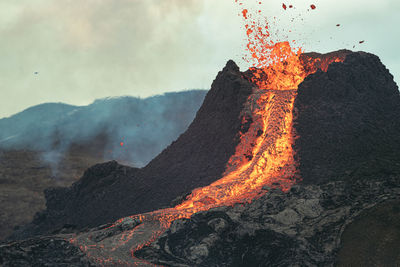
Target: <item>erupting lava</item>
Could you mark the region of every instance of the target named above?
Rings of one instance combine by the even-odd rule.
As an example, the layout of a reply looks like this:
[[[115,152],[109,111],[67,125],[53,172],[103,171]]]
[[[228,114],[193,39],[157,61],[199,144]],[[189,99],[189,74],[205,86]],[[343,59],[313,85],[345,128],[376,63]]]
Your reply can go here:
[[[301,58],[301,49],[293,50],[288,42],[273,42],[270,37],[267,22],[263,25],[255,21],[247,9],[243,9],[242,14],[246,23],[245,27],[248,40],[247,49],[254,66],[244,73],[244,77],[252,82],[255,86],[251,95],[248,99],[241,115],[243,124],[250,122],[250,127],[243,132],[235,153],[230,159],[224,175],[221,179],[208,186],[196,189],[188,196],[184,202],[173,208],[165,209],[121,219],[109,228],[118,227],[128,220],[140,222],[140,225],[122,235],[119,242],[108,247],[95,248],[91,247],[90,240],[75,240],[79,244],[86,244],[80,247],[103,264],[111,260],[107,255],[106,250],[114,251],[119,249],[123,246],[130,246],[133,258],[134,252],[153,241],[170,226],[174,220],[182,218],[189,218],[195,213],[216,207],[249,202],[262,194],[271,187],[279,187],[286,192],[299,178],[296,172],[297,168],[294,158],[294,151],[293,147],[295,135],[292,128],[293,114],[293,107],[298,85],[310,74],[315,72],[319,68],[325,71],[330,63],[336,61],[341,61],[345,58],[330,58],[323,62],[318,58]],[[126,259],[126,263],[132,263],[132,258]],[[138,258],[134,258],[134,262],[140,262]]]

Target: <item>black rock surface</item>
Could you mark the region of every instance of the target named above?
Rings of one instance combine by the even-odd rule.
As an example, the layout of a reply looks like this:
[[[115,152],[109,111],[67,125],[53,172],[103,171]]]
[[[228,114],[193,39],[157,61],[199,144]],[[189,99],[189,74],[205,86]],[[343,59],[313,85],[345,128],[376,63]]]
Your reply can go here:
[[[332,63],[326,72],[319,71],[309,76],[299,85],[297,97],[295,101],[295,118],[294,126],[298,136],[295,143],[300,173],[304,183],[312,184],[330,181],[334,179],[355,179],[362,176],[364,179],[382,174],[400,174],[400,97],[398,88],[392,76],[381,62],[377,56],[363,52],[349,53],[343,63]]]
[[[41,237],[43,238],[29,239],[16,243],[12,243],[4,245],[0,245],[0,266],[9,267],[36,266],[46,266],[85,267],[94,266],[80,249],[71,244],[63,238],[57,237]]]
[[[175,221],[167,231],[149,246],[135,253],[136,256],[156,264],[167,266],[321,266],[333,266],[336,262],[336,257],[341,245],[341,235],[345,227],[357,218],[360,213],[378,204],[389,202],[394,199],[400,200],[400,176],[368,180],[360,180],[352,183],[339,181],[332,182],[321,185],[306,185],[294,186],[288,194],[278,190],[271,190],[260,198],[247,205],[238,204],[233,207],[222,207],[195,214],[191,219]],[[388,266],[395,266],[400,263],[395,257]],[[391,246],[388,250],[399,250],[399,247]],[[387,252],[378,250],[374,253],[383,254]]]

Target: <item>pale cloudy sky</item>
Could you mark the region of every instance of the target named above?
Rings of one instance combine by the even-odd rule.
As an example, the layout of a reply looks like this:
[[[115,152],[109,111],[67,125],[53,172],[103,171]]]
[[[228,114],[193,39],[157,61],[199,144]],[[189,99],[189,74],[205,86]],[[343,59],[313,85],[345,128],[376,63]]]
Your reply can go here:
[[[233,59],[244,69],[248,67],[241,59],[244,52],[245,38],[242,19],[238,15],[240,10],[233,0],[19,0],[0,0],[0,118],[13,114],[33,105],[46,102],[63,102],[80,105],[88,104],[95,99],[110,96],[128,95],[144,97],[165,92],[196,88],[209,88],[218,71],[222,68],[228,59]],[[343,48],[368,51],[377,54],[399,82],[400,78],[400,0],[295,0],[284,3],[294,5],[295,9],[282,10],[282,0],[262,0],[260,7],[273,25],[273,31],[279,31],[281,36],[289,33],[289,39],[295,39],[308,51],[327,52]],[[251,7],[260,0],[242,0]],[[315,4],[317,8],[308,12],[310,4]]]

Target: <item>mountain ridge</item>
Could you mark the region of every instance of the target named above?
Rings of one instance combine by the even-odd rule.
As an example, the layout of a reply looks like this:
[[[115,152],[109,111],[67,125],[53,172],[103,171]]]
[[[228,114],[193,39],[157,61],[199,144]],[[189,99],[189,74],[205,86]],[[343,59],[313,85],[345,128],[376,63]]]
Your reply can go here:
[[[193,119],[207,91],[203,90],[191,90],[180,92],[173,92],[142,99],[134,97],[117,97],[100,99],[87,106],[75,106],[62,103],[47,103],[28,108],[21,112],[7,118],[0,119],[0,149],[24,149],[48,152],[54,151],[62,153],[66,152],[72,144],[89,144],[93,141],[95,145],[99,146],[97,150],[106,158],[110,159],[115,158],[124,160],[136,166],[143,166],[162,150],[168,144],[179,136],[186,128]],[[117,148],[122,141],[131,152]],[[95,139],[101,136],[102,147]],[[164,135],[156,135],[157,131],[151,129],[158,129]]]

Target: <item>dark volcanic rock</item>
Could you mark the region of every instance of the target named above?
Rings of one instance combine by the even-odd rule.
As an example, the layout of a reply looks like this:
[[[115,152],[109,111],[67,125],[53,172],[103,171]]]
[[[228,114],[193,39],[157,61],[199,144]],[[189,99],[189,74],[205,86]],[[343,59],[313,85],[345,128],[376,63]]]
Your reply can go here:
[[[338,253],[337,262],[337,266],[400,266],[400,198],[396,201],[387,201],[363,212],[346,228],[341,237],[341,247]]]
[[[142,170],[142,174],[151,188],[157,187],[157,194],[147,200],[143,199],[140,205],[147,206],[149,211],[152,206],[168,205],[175,197],[189,192],[194,188],[207,185],[220,178],[226,167],[228,160],[235,152],[236,147],[239,142],[239,134],[242,130],[240,114],[248,97],[252,92],[253,85],[243,78],[238,66],[232,61],[228,61],[226,67],[219,73],[196,116],[193,122],[185,132]]]
[[[300,170],[303,181],[302,185],[293,187],[288,194],[272,190],[261,198],[246,206],[223,207],[194,215],[191,219],[175,221],[170,229],[154,243],[135,254],[154,263],[175,266],[331,266],[335,264],[338,251],[341,245],[341,235],[346,226],[361,214],[376,205],[400,197],[400,119],[400,98],[398,88],[389,72],[382,64],[376,56],[365,53],[350,53],[343,51],[347,55],[344,63],[332,63],[326,72],[318,71],[306,78],[299,88],[295,104],[295,129],[298,135],[295,143]],[[381,250],[371,251],[377,258],[382,258],[386,254],[395,255],[395,251],[384,251],[384,246],[376,246]],[[398,262],[388,260],[394,267]],[[389,250],[397,249],[392,246],[388,246]]]
[[[304,182],[309,184],[324,182],[334,179],[352,179],[373,177],[383,173],[387,175],[400,173],[400,97],[397,85],[393,82],[393,77],[376,56],[368,53],[359,52],[348,54],[344,63],[332,63],[326,73],[321,71],[307,77],[304,82],[300,84],[295,104],[295,113],[296,117],[294,126],[299,137],[296,141],[297,156],[300,164],[299,169]]]
[[[37,266],[69,266],[73,267],[94,266],[80,249],[72,245],[67,241],[58,237],[46,237],[42,238],[31,239],[15,243],[11,243],[6,245],[0,245],[0,266],[6,267]]]
[[[101,225],[129,215],[150,211],[168,206],[178,196],[185,195],[195,188],[207,185],[220,178],[239,141],[239,134],[241,130],[241,121],[239,116],[245,102],[252,91],[253,85],[242,77],[238,67],[233,61],[229,61],[226,66],[218,75],[214,82],[194,120],[187,131],[142,169],[136,169],[118,165],[115,161],[94,166],[87,171],[81,179],[69,188],[60,188],[46,190],[47,210],[37,215],[31,224],[22,228],[13,235],[14,239],[25,238],[33,234],[49,233],[62,228],[67,224],[79,229]]]
[[[196,214],[191,219],[175,221],[169,230],[165,233],[155,242],[139,251],[135,255],[154,263],[170,266],[332,266],[336,261],[336,255],[340,247],[341,235],[346,225],[350,223],[363,211],[377,204],[400,198],[400,177],[390,177],[374,180],[358,181],[354,183],[348,183],[337,181],[318,186],[312,185],[295,186],[288,194],[278,190],[272,190],[250,204],[231,207],[223,207]],[[374,251],[380,255],[385,251]],[[390,266],[395,266],[395,262],[390,262]]]

